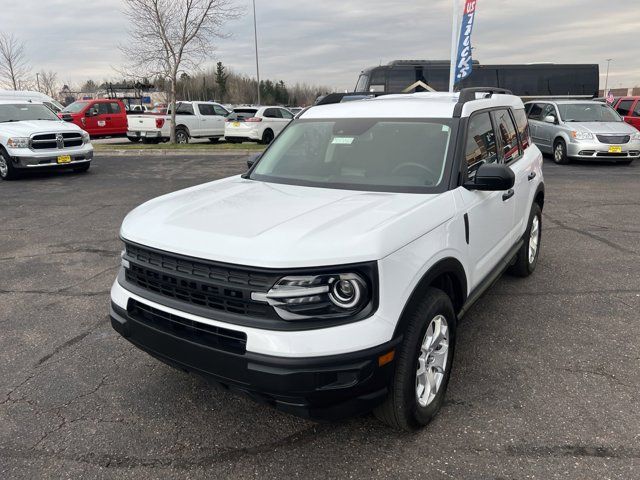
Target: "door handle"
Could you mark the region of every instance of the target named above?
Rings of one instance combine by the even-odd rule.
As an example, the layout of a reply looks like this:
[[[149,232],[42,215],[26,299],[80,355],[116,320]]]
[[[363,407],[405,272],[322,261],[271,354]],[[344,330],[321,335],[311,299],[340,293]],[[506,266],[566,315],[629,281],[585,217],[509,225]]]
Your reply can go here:
[[[529,181],[533,180],[536,176],[536,172],[533,172],[529,173],[528,177],[528,181]]]
[[[515,193],[513,189],[509,189],[506,193],[504,193],[502,197],[503,201],[505,201],[514,196]]]

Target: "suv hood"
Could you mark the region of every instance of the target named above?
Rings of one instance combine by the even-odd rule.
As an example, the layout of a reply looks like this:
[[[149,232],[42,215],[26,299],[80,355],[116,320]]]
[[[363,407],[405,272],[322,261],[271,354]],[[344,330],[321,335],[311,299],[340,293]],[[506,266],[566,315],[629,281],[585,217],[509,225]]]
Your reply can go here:
[[[139,244],[189,256],[234,264],[278,268],[335,265],[381,259],[447,221],[454,215],[454,200],[451,192],[440,194],[417,194],[366,192],[285,185],[246,180],[238,176],[179,191],[150,201],[132,211],[124,220],[121,231],[122,238]]]
[[[594,134],[629,134],[637,133],[637,130],[632,126],[624,122],[567,122],[567,125],[569,125],[577,130],[588,132]]]
[[[34,120],[32,121],[27,121],[0,123],[0,129],[2,133],[8,136],[29,136],[33,134],[42,133],[78,131],[80,128],[73,124],[59,120]]]

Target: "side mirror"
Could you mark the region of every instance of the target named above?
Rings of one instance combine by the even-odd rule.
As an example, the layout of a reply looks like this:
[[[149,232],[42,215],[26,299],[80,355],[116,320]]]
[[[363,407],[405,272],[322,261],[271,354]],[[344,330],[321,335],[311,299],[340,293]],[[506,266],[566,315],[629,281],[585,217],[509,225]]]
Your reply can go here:
[[[253,155],[247,160],[247,165],[249,169],[251,169],[255,163],[259,160],[262,154],[260,153]]]
[[[503,191],[511,189],[515,183],[515,176],[511,168],[503,164],[494,164],[484,164],[479,167],[473,180],[464,184],[463,187],[469,190],[490,191]]]
[[[557,121],[555,116],[553,115],[547,115],[543,120],[545,123],[556,124]]]

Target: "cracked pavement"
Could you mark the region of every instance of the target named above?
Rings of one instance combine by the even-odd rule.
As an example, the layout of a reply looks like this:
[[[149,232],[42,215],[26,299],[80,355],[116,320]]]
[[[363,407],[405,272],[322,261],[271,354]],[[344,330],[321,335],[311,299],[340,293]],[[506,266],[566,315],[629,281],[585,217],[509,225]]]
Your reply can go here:
[[[115,276],[121,248],[117,230],[125,214],[143,201],[182,188],[244,171],[245,158],[228,156],[171,158],[99,156],[87,174],[43,174],[0,185],[0,478],[22,479],[43,478],[316,478],[621,479],[637,478],[640,466],[640,225],[640,165],[574,164],[564,167],[545,161],[546,196],[542,252],[536,273],[528,279],[502,278],[472,309],[459,328],[454,368],[445,406],[429,427],[415,434],[394,433],[368,415],[338,424],[318,424],[284,414],[211,386],[201,379],[172,369],[131,346],[111,329],[108,319],[109,288]]]

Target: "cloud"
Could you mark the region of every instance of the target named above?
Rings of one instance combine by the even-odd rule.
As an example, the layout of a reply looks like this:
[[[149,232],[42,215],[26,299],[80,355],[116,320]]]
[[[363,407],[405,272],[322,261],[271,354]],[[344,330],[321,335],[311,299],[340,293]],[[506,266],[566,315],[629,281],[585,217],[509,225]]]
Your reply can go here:
[[[444,59],[449,57],[451,18],[451,0],[424,0],[416,3],[403,0],[325,0],[318,2],[287,0],[256,0],[261,74],[263,78],[282,79],[288,83],[302,82],[325,85],[338,89],[353,89],[360,71],[364,68],[397,59]],[[606,68],[605,59],[611,58],[610,86],[640,86],[640,61],[633,40],[640,18],[640,5],[637,0],[609,0],[605,7],[600,0],[537,0],[533,2],[506,0],[479,0],[473,40],[475,58],[482,63],[524,63],[535,62],[600,63],[603,76]],[[23,0],[3,6],[3,19],[21,19],[7,28],[26,41],[28,54],[34,70],[44,69],[57,71],[60,80],[80,83],[89,77],[98,80],[118,77],[113,67],[125,65],[129,60],[122,57],[117,46],[127,40],[127,23],[120,0]],[[231,38],[216,41],[216,47],[205,67],[220,59],[235,71],[252,75],[255,71],[251,1],[238,0],[238,4],[246,7],[247,15],[227,25]]]

